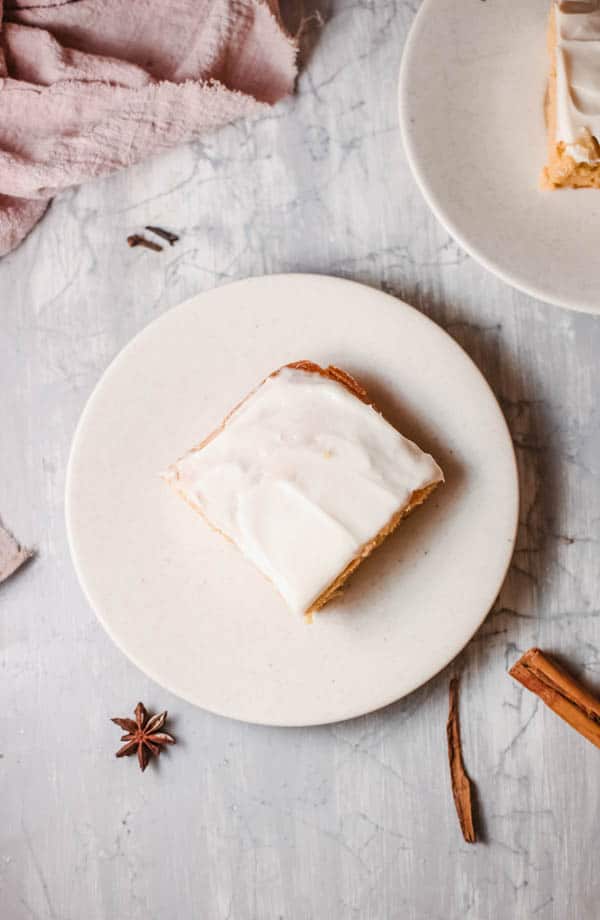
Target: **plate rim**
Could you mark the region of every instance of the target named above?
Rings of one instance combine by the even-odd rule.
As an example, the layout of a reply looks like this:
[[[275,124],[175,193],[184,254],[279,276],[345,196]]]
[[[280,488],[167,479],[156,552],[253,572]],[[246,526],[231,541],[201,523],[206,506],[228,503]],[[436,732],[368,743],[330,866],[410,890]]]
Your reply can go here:
[[[147,323],[115,354],[99,377],[87,398],[74,430],[66,468],[64,512],[69,553],[82,592],[94,614],[113,643],[146,677],[178,698],[206,712],[247,724],[293,728],[335,724],[377,712],[405,698],[437,676],[463,651],[476,634],[487,617],[506,579],[513,556],[519,527],[520,485],[514,443],[504,414],[493,390],[483,373],[465,349],[440,325],[415,307],[392,295],[368,284],[332,275],[309,272],[281,272],[241,278],[198,293],[180,303],[166,309]],[[502,574],[482,605],[482,611],[477,620],[447,655],[443,656],[427,676],[417,679],[400,694],[388,695],[366,708],[355,708],[342,716],[298,720],[252,719],[236,714],[230,706],[229,711],[200,703],[174,688],[165,680],[156,676],[113,632],[108,621],[103,615],[100,604],[96,604],[86,582],[86,578],[78,556],[74,534],[72,496],[73,469],[85,426],[103,386],[117,367],[148,329],[175,312],[185,311],[198,299],[219,289],[264,282],[270,279],[286,280],[301,284],[308,279],[367,289],[415,315],[424,326],[431,327],[448,341],[449,346],[460,353],[473,370],[494,404],[506,438],[513,482],[512,497],[513,503],[512,512],[513,524],[510,538],[506,543]]]
[[[597,307],[570,299],[550,294],[535,285],[524,282],[504,268],[497,265],[478,250],[477,246],[466,239],[435,194],[429,188],[412,141],[407,115],[407,100],[411,90],[411,81],[409,77],[410,58],[414,52],[419,30],[437,0],[423,0],[412,22],[403,48],[399,71],[398,86],[398,104],[400,133],[405,154],[412,174],[418,188],[430,210],[442,226],[472,259],[509,286],[543,303],[571,311],[594,316],[600,314],[600,299]]]

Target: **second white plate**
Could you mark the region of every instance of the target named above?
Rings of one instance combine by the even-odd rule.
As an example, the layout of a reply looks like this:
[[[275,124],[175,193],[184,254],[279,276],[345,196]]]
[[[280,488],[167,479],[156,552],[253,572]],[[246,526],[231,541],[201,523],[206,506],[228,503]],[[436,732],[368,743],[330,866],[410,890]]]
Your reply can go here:
[[[547,192],[539,189],[539,177],[547,155],[543,106],[549,62],[545,44],[550,0],[528,0],[527,4],[508,0],[423,0],[405,47],[400,78],[400,122],[409,162],[426,199],[436,216],[468,253],[508,283],[540,299],[572,309],[600,313],[600,260],[597,253],[600,230],[600,191],[588,190]]]
[[[209,710],[253,722],[293,725],[331,722],[365,713],[401,697],[435,674],[464,646],[486,615],[500,587],[511,556],[517,520],[518,492],[513,450],[505,421],[492,393],[474,364],[450,337],[420,313],[389,296],[360,285],[326,277],[294,275],[251,279],[205,293],[158,318],[127,346],[108,369],[88,402],[75,436],[67,478],[67,522],[72,555],[85,592],[111,637],[140,668],[173,692]],[[356,573],[340,601],[333,603],[309,626],[291,613],[265,578],[168,488],[157,474],[218,424],[228,411],[273,369],[298,358],[336,364],[358,377],[392,423],[436,456],[448,480]]]

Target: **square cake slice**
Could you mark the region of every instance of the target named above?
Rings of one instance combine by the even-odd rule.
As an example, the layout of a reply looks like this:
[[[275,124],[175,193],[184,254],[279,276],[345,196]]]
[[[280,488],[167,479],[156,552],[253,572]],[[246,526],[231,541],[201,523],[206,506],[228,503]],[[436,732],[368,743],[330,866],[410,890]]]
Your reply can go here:
[[[546,104],[548,139],[548,164],[542,173],[542,185],[547,188],[600,188],[600,0],[553,0],[551,9],[548,41],[550,57],[550,72]]]
[[[443,473],[433,458],[395,430],[370,403],[367,394],[352,377],[335,367],[323,368],[304,360],[284,366],[270,375],[226,417],[220,427],[168,469],[164,476],[180,495],[214,527],[230,540],[274,584],[291,609],[309,617],[336,594],[353,571],[443,479]]]

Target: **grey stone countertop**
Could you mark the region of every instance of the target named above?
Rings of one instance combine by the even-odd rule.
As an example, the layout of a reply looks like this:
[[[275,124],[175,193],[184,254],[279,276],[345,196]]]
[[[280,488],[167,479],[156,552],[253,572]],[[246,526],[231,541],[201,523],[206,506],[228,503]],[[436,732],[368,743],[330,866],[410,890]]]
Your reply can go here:
[[[195,144],[61,196],[23,246],[0,262],[0,514],[22,541],[37,548],[37,558],[0,588],[2,667],[0,873],[0,914],[4,920],[444,920],[594,920],[600,915],[597,837],[600,820],[600,753],[506,675],[506,668],[532,644],[561,654],[592,687],[600,688],[599,534],[600,530],[600,319],[547,306],[510,289],[465,255],[430,214],[408,171],[398,132],[397,77],[402,48],[417,5],[413,0],[336,0],[322,7],[325,21],[301,74],[297,94],[256,120],[239,122]],[[513,565],[500,597],[481,629],[453,665],[417,692],[383,711],[341,725],[291,730],[242,725],[195,709],[153,684],[111,643],[84,598],[69,558],[63,512],[65,471],[73,430],[87,397],[110,360],[139,329],[173,305],[198,292],[250,275],[289,271],[328,272],[374,285],[408,301],[444,327],[484,370],[506,414],[517,451],[522,492],[520,528]],[[466,765],[478,787],[485,841],[473,847],[462,842],[449,789],[445,735],[449,675],[463,671],[461,711]],[[119,734],[108,717],[123,714],[139,699],[169,711],[181,743],[142,776],[133,762],[113,759]],[[159,254],[126,247],[125,238],[151,222],[180,231],[181,243]]]

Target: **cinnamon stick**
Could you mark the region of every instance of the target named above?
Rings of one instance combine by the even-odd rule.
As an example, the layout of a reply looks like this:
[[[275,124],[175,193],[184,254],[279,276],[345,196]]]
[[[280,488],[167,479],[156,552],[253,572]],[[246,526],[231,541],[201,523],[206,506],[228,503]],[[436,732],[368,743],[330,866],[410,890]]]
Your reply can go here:
[[[466,842],[471,843],[476,842],[476,835],[473,821],[472,796],[471,782],[464,768],[460,735],[458,704],[458,678],[454,677],[450,680],[449,691],[449,712],[447,724],[447,737],[450,772],[453,796],[456,809],[462,833]]]
[[[531,648],[510,669],[509,674],[529,690],[534,693],[554,712],[595,745],[600,748],[600,702],[591,694],[574,678],[562,669],[538,648]]]
[[[587,13],[594,12],[598,7],[598,0],[560,0],[559,7],[561,12],[572,13]]]

